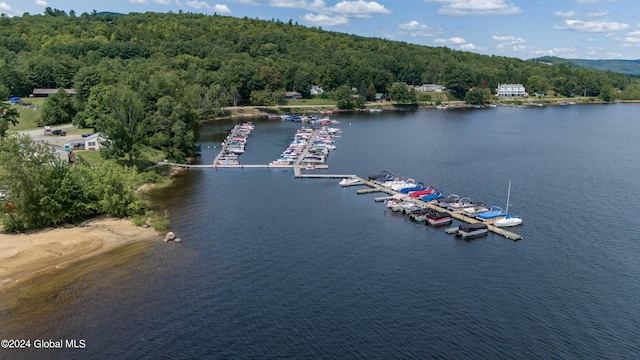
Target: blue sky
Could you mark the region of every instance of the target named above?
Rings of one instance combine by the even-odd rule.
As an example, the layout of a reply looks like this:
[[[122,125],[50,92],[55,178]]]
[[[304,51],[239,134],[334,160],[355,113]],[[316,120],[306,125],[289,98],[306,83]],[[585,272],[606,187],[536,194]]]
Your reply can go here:
[[[94,10],[121,12],[193,12],[265,19],[278,19],[285,22],[291,20],[302,25],[333,31],[407,42],[430,46],[444,46],[457,50],[527,59],[546,55],[567,58],[598,59],[640,59],[640,1],[636,0],[379,0],[375,1],[357,0],[131,0],[0,0],[0,12],[12,16],[20,16],[25,12],[41,15],[46,7],[68,11],[75,10],[77,14]]]

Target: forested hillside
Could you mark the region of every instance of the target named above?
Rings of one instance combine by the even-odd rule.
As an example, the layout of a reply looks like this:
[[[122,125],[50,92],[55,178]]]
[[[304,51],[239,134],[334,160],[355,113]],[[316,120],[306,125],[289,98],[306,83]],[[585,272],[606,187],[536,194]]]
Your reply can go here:
[[[532,61],[471,53],[324,31],[291,23],[186,13],[104,14],[78,14],[47,8],[44,14],[0,18],[0,97],[27,96],[35,88],[75,88],[77,93],[71,105],[63,94],[43,109],[43,117],[48,124],[72,121],[81,126],[92,126],[122,141],[114,142],[114,156],[126,155],[133,160],[142,144],[163,150],[169,159],[181,160],[196,151],[199,121],[223,114],[222,107],[237,104],[265,105],[282,101],[284,91],[297,91],[309,98],[311,85],[319,85],[333,97],[350,96],[353,87],[362,98],[370,98],[377,92],[389,92],[396,81],[410,84],[433,83],[446,86],[460,100],[473,88],[495,89],[499,83],[523,83],[530,93],[554,91],[563,95],[599,96],[602,90],[622,89],[621,97],[639,99],[640,93],[635,80],[624,75],[562,65],[551,66]]]

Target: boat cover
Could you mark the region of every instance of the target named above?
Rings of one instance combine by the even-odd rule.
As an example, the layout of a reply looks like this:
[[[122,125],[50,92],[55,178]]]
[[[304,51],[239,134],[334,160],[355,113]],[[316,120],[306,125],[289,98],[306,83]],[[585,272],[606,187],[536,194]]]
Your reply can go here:
[[[423,186],[416,186],[412,187],[402,188],[400,191],[400,193],[405,194],[407,194],[412,191],[417,191],[427,189]]]
[[[368,179],[373,180],[375,180],[379,178],[385,178],[385,177],[390,174],[386,171],[383,171],[383,172],[379,174],[373,175],[368,176]]]
[[[477,217],[484,220],[491,219],[496,217],[503,216],[505,215],[504,211],[501,208],[497,207],[492,207],[490,211],[488,211],[482,212],[477,215]]]
[[[458,226],[460,231],[469,232],[485,229],[488,229],[487,225],[482,223],[478,223],[468,224],[465,223]]]
[[[450,218],[450,214],[443,212],[434,211],[426,215],[431,219],[435,219]]]
[[[442,197],[443,196],[439,193],[434,193],[436,194],[431,194],[423,196],[420,198],[424,201],[429,201],[438,199]]]

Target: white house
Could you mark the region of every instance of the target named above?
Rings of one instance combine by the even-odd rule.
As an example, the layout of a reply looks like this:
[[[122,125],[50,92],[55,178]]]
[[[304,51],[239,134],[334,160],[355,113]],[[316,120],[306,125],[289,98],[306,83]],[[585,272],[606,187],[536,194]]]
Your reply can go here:
[[[313,95],[318,95],[323,93],[324,92],[323,89],[316,85],[314,85],[311,87],[310,94]]]
[[[447,89],[443,86],[434,84],[422,84],[421,86],[417,87],[416,86],[416,90],[424,92],[442,92],[446,90]]]
[[[95,133],[84,139],[84,149],[87,150],[99,150],[103,145],[104,147],[103,143],[106,139],[106,137],[99,133]]]
[[[496,95],[502,97],[528,97],[529,95],[522,84],[499,84],[496,90]]]

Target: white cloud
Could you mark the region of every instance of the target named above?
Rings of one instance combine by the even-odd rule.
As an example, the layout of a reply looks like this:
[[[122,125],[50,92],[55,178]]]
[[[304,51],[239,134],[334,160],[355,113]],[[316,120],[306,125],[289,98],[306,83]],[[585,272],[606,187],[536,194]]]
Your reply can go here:
[[[330,26],[343,25],[348,23],[349,19],[358,18],[370,18],[376,16],[391,14],[391,11],[381,4],[375,1],[355,0],[343,0],[331,7],[327,7],[324,0],[315,0],[311,1],[305,0],[234,0],[234,1],[255,6],[260,5],[267,5],[272,7],[289,8],[296,8],[308,10],[312,12],[302,16],[305,22],[322,26]]]
[[[230,14],[231,12],[231,11],[226,5],[222,4],[214,4],[212,11],[213,9],[216,13],[223,14]]]
[[[633,32],[629,32],[625,38],[623,40],[623,46],[627,47],[636,46],[640,46],[640,31],[635,31]]]
[[[424,24],[419,23],[419,22],[414,20],[403,24],[399,24],[398,27],[403,30],[408,31],[411,36],[416,37],[428,37],[437,35],[443,33],[442,29],[432,28]]]
[[[622,31],[628,29],[629,25],[625,23],[614,22],[600,21],[592,21],[570,20],[565,20],[563,24],[554,26],[555,29],[566,30],[573,30],[581,32],[609,32]]]
[[[306,22],[320,26],[334,26],[347,24],[350,21],[346,17],[338,16],[332,16],[324,14],[315,15],[313,14],[307,14],[302,17]]]
[[[163,5],[170,5],[172,2],[172,0],[129,0],[129,3],[140,4],[145,4],[155,3]]]
[[[5,12],[11,12],[11,7],[5,2],[0,2],[0,11]]]
[[[608,15],[609,12],[605,10],[598,10],[600,11],[595,11],[591,12],[586,15],[588,17],[602,17]]]
[[[369,18],[373,16],[390,14],[392,12],[382,5],[374,1],[369,2],[361,0],[356,1],[342,1],[338,3],[330,9],[333,12],[349,18]]]
[[[463,16],[468,15],[482,16],[501,15],[510,15],[522,13],[521,9],[513,4],[508,4],[503,0],[423,0],[427,3],[438,3],[443,5],[437,12],[438,14],[443,15]]]
[[[36,5],[41,6],[47,6],[47,2],[43,0],[36,0],[35,3]]]
[[[547,50],[537,50],[533,52],[536,57],[543,56],[554,56],[564,58],[578,58],[580,54],[576,48],[556,48],[558,47]]]
[[[469,43],[470,44],[463,44],[459,46],[459,50],[471,51],[472,50],[486,50],[486,48],[477,46]]]
[[[469,43],[463,38],[459,37],[454,37],[446,39],[439,38],[434,40],[434,43],[454,48],[460,50],[468,51],[475,50],[486,50],[486,48],[477,46],[475,44]]]
[[[443,39],[439,38],[434,40],[434,43],[446,45],[459,45],[467,43],[465,42],[467,41],[463,38],[458,37],[454,37],[447,39]]]
[[[526,43],[525,39],[512,36],[504,36],[494,35],[493,37],[492,35],[492,40],[499,42],[503,44],[517,44]]]
[[[253,5],[255,6],[264,4],[268,5],[272,7],[287,8],[300,8],[305,9],[309,8],[310,4],[305,0],[235,0],[236,2]],[[324,8],[324,1],[320,0]],[[319,2],[317,0],[313,2],[315,3]]]
[[[525,39],[517,37],[511,36],[493,35],[491,39],[497,42],[496,49],[503,53],[509,52],[522,53],[526,51],[530,51],[530,47],[522,44],[524,44],[527,42]]]
[[[331,7],[327,7],[323,0],[315,0],[310,3],[304,2],[301,6],[297,0],[287,1],[280,0],[278,1],[267,1],[271,6],[275,6],[276,3],[282,5],[286,3],[290,5],[298,4],[300,8],[304,8],[317,13],[309,13],[303,16],[303,20],[309,23],[321,26],[334,26],[347,24],[351,18],[369,18],[382,15],[390,14],[392,12],[382,5],[374,1],[366,1],[362,0],[352,1],[342,1]],[[254,2],[257,0],[239,0],[242,1],[250,1]]]
[[[216,4],[212,6],[207,3],[207,2],[195,0],[187,0],[185,4],[186,6],[191,7],[195,9],[200,10],[204,9],[216,12],[216,13],[225,14],[230,14],[231,12],[229,8],[225,5]]]
[[[560,17],[566,18],[570,18],[574,17],[575,13],[574,11],[570,11],[564,12],[560,11],[556,11],[554,14],[555,16]]]

